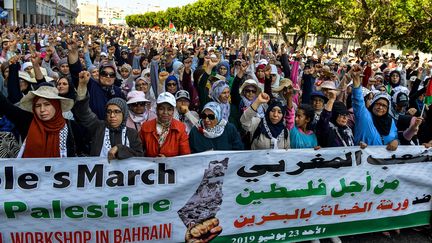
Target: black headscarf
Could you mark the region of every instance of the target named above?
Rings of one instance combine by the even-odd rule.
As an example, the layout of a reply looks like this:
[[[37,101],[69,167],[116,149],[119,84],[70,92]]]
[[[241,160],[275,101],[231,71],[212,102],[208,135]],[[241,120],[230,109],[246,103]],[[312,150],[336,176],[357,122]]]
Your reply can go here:
[[[392,71],[391,71],[389,75],[390,79],[389,82],[392,87],[393,88],[394,88],[400,85],[401,81],[401,75],[399,71],[395,70],[394,70]],[[399,79],[398,83],[392,83],[391,78],[391,77],[394,73],[398,74],[399,78]]]
[[[373,121],[375,127],[381,136],[387,136],[390,132],[391,127],[392,123],[392,119],[390,115],[389,114],[390,104],[388,100],[384,98],[379,98],[373,102],[369,108],[368,108],[371,114]],[[382,116],[376,116],[373,111],[373,107],[375,103],[378,100],[382,100],[386,101],[387,105],[389,106],[387,110],[387,113]]]
[[[333,105],[332,112],[332,114],[330,120],[335,126],[340,127],[341,127],[336,121],[339,115],[349,115],[349,112],[347,108],[344,103],[339,101],[335,101]]]
[[[263,118],[258,126],[262,134],[263,134],[268,138],[270,138],[265,127],[264,120],[264,118],[266,122],[270,132],[272,134],[273,138],[277,138],[284,129],[285,127],[284,121],[283,117],[285,116],[287,108],[278,100],[273,100],[275,101],[271,101],[265,113],[265,117]],[[282,118],[277,124],[273,124],[270,119],[270,112],[274,107],[278,107],[281,109],[282,113]]]
[[[69,89],[67,93],[65,94],[60,95],[59,93],[59,97],[60,96],[71,99],[75,100],[76,96],[76,92],[75,87],[71,79],[72,78],[66,77],[62,77],[58,79],[57,82],[61,79],[63,78],[67,80],[69,87]]]

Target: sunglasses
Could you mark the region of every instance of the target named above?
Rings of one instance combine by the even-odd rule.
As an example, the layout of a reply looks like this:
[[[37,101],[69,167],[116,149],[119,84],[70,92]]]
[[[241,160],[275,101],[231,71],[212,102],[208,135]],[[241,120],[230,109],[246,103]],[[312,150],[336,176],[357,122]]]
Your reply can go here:
[[[178,85],[175,83],[167,83],[167,87],[171,87],[169,86],[173,87]]]
[[[216,118],[214,114],[208,114],[208,115],[204,113],[201,113],[200,116],[201,119],[204,120],[207,118],[210,120],[215,120]]]
[[[135,107],[140,106],[144,106],[147,104],[144,102],[138,102],[136,103],[132,103],[131,106]]]
[[[257,91],[253,89],[245,89],[244,92],[247,93],[254,93],[254,95]]]
[[[116,74],[114,72],[110,73],[105,71],[101,71],[103,72],[100,72],[100,76],[105,77],[111,78],[115,78],[116,76]]]

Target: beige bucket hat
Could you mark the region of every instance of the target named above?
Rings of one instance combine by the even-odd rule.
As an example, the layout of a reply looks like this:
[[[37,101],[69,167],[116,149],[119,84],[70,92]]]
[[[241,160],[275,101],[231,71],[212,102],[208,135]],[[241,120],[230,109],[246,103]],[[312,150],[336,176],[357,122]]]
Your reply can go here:
[[[32,91],[31,91],[25,96],[21,99],[20,103],[20,107],[24,110],[31,112],[33,112],[33,100],[37,95],[37,97],[41,97],[50,100],[55,99],[60,100],[62,112],[66,112],[71,110],[74,105],[74,101],[71,99],[62,97],[58,95],[58,91],[57,88],[50,86],[42,86],[37,89],[38,90]]]

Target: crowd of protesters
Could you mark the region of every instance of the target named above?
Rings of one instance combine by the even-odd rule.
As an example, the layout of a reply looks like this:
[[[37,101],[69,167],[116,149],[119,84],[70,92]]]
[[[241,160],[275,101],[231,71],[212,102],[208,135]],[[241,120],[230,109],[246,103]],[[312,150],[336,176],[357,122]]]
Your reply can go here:
[[[239,40],[220,40],[215,35],[181,34],[161,31],[81,26],[42,26],[26,28],[3,26],[1,30],[0,125],[1,137],[0,156],[26,158],[90,156],[107,157],[111,160],[133,157],[169,157],[214,150],[286,149],[384,145],[390,151],[397,150],[399,145],[421,145],[428,148],[432,146],[432,111],[425,103],[425,94],[432,72],[432,60],[422,60],[416,55],[405,55],[397,57],[379,51],[363,54],[358,50],[342,53],[328,47],[313,47],[294,50],[289,43],[275,43],[251,39],[242,47]]]

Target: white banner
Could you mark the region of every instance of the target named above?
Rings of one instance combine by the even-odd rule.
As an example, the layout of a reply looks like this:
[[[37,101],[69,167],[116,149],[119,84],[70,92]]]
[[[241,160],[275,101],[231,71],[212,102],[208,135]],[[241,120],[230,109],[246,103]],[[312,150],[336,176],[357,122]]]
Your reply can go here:
[[[430,216],[432,188],[432,151],[419,147],[401,147],[394,153],[387,152],[384,147],[372,147],[362,150],[355,147],[314,150],[306,149],[273,151],[213,152],[165,159],[136,158],[108,163],[105,158],[35,159],[21,159],[1,160],[0,183],[0,242],[139,242],[143,241],[166,242],[184,242],[187,229],[200,223],[216,217],[223,232],[213,241],[242,243],[249,242],[277,242],[318,238],[407,227],[427,224]],[[203,238],[207,232],[202,232],[201,236],[192,235]]]

